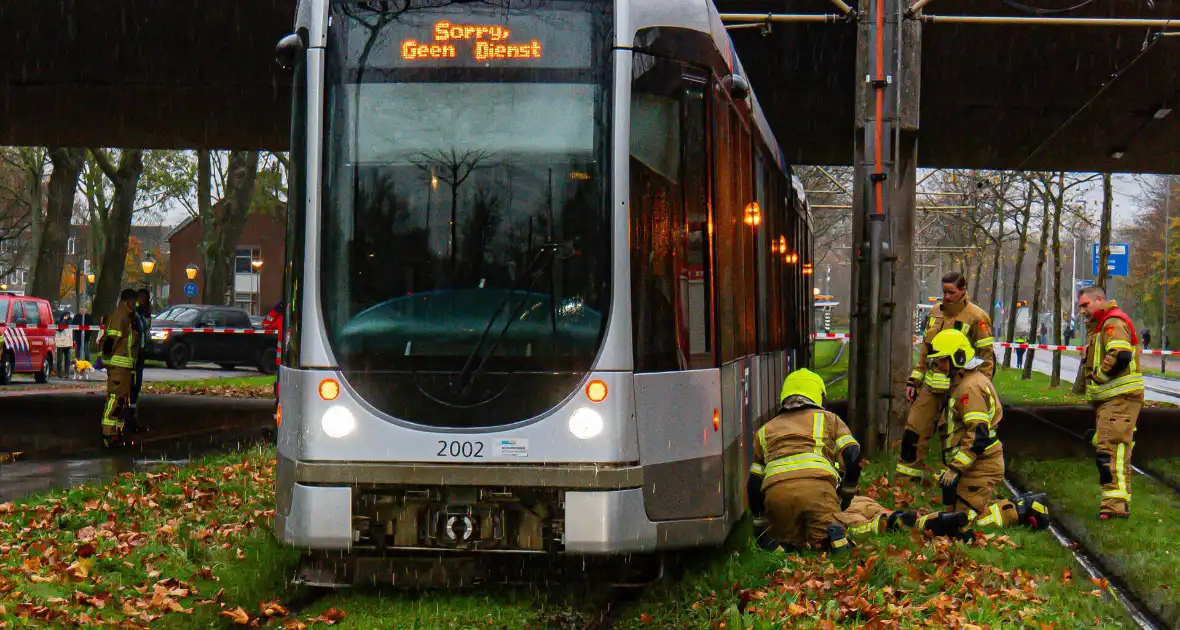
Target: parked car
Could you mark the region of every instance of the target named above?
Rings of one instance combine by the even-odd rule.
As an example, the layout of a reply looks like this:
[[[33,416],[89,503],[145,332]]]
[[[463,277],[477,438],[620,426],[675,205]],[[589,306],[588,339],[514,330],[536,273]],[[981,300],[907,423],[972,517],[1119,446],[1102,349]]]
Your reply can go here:
[[[181,369],[191,362],[213,362],[228,370],[243,365],[253,366],[265,375],[275,371],[276,341],[273,335],[170,331],[159,329],[176,328],[223,328],[254,329],[246,310],[236,307],[213,305],[178,305],[166,309],[153,318],[147,353],[149,359],[163,360],[170,369]]]
[[[15,373],[32,373],[37,383],[47,383],[53,364],[54,341],[56,331],[48,327],[54,324],[50,304],[44,299],[20,296],[14,293],[0,293],[0,385],[8,385]]]

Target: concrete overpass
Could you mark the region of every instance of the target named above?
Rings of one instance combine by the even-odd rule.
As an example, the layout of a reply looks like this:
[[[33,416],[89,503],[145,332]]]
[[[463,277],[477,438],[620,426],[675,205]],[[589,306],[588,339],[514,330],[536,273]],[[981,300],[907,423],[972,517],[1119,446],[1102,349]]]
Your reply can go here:
[[[272,61],[275,41],[290,30],[294,0],[240,0],[216,5],[196,0],[124,0],[114,5],[94,0],[46,2],[0,0],[0,103],[0,144],[284,149],[288,142],[288,85]],[[1180,172],[1180,112],[1156,120],[1156,111],[1173,107],[1180,91],[1180,37],[1163,38],[1143,53],[1147,28],[952,24],[923,25],[919,159],[924,166]],[[734,41],[788,156],[797,163],[851,163],[854,118],[856,26],[844,24],[775,24],[767,37],[754,28],[733,31]],[[1180,15],[1180,0],[1157,0],[1150,9],[1146,0],[1101,0],[1061,15],[1071,17],[1166,17]],[[825,0],[717,0],[723,12],[830,13],[839,11]],[[1000,1],[935,0],[923,12],[941,15],[984,14],[1023,17],[1030,15]],[[1036,7],[1054,9],[1076,4],[1082,0],[1035,0]]]

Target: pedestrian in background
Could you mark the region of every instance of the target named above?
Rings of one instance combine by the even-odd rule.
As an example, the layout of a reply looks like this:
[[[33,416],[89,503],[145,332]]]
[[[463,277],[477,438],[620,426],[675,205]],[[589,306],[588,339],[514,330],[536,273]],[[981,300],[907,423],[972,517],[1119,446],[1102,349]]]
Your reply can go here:
[[[1143,348],[1150,348],[1151,335],[1150,330],[1145,330],[1142,336],[1143,342]]]
[[[90,333],[79,330],[74,330],[74,343],[78,360],[90,361],[90,354],[89,341],[91,337]],[[92,324],[92,319],[86,307],[82,307],[79,312],[73,319],[72,324],[75,326],[88,326]]]
[[[61,330],[56,333],[55,337],[56,359],[56,374],[58,378],[67,378],[70,374],[72,366],[72,359],[71,354],[74,344],[73,336],[69,330]],[[68,319],[63,319],[63,321],[68,321]]]
[[[1019,346],[1015,348],[1016,358],[1016,368],[1023,368],[1023,361],[1026,350],[1027,349]],[[1015,344],[1027,344],[1027,339],[1022,335],[1018,335],[1015,340]]]

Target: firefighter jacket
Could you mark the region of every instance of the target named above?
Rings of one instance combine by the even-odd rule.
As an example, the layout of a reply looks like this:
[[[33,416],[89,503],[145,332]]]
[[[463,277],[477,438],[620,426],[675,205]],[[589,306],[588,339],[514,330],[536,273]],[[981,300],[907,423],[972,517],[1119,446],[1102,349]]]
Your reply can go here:
[[[102,357],[105,365],[130,369],[134,369],[139,337],[138,325],[134,311],[134,302],[120,302],[114,314],[108,317],[105,326],[105,331],[99,345],[102,349]]]
[[[808,478],[830,479],[837,486],[842,478],[841,454],[845,448],[857,444],[846,424],[835,414],[813,405],[799,408],[783,409],[757,432],[751,474],[762,478],[761,487],[763,493],[772,486],[787,480]]]
[[[910,376],[910,381],[919,385],[924,384],[936,393],[943,394],[949,390],[950,382],[947,376],[936,371],[929,371],[926,364],[929,346],[935,335],[944,330],[954,328],[964,333],[973,344],[977,357],[984,363],[976,370],[991,379],[994,369],[993,339],[990,320],[985,312],[969,300],[965,294],[960,301],[952,304],[941,303],[932,308],[922,343],[920,345],[918,359]]]
[[[958,376],[946,406],[946,440],[944,449],[947,465],[963,474],[980,460],[998,456],[1002,458],[1002,447],[997,435],[997,428],[1002,418],[1002,409],[991,379],[977,369],[966,369]]]
[[[1102,401],[1124,394],[1143,393],[1144,387],[1140,364],[1141,357],[1137,334],[1129,317],[1117,307],[1116,303],[1112,300],[1109,308],[1098,315],[1088,331],[1082,368],[1087,400]],[[1131,352],[1131,362],[1115,370],[1119,352]]]

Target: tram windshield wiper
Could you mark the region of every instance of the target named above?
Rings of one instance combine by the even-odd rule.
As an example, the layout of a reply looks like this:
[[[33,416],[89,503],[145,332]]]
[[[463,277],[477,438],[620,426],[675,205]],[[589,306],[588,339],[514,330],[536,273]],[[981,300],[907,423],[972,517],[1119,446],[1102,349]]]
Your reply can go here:
[[[524,293],[530,293],[538,281],[559,257],[565,258],[572,255],[572,248],[567,245],[554,242],[547,242],[541,246],[525,271],[493,311],[489,318],[484,330],[471,353],[467,358],[457,380],[455,388],[461,396],[466,396],[476,380],[482,373],[505,335],[516,319],[522,307],[526,304],[527,300],[518,301],[508,314],[505,324],[485,355],[480,359],[480,352],[498,316],[505,306],[522,287],[526,280],[530,281]],[[556,308],[551,302],[550,308]]]

